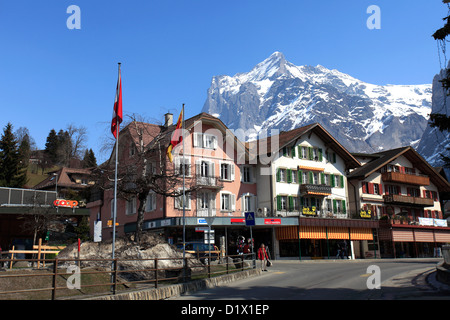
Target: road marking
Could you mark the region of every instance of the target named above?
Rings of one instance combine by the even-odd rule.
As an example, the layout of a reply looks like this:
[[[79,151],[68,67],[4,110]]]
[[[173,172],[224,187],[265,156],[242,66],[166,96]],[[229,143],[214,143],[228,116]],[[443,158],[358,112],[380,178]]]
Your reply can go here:
[[[372,273],[368,273],[360,275],[360,277],[368,277],[374,274]]]
[[[277,271],[279,272],[271,272],[274,274],[283,274],[286,272]]]

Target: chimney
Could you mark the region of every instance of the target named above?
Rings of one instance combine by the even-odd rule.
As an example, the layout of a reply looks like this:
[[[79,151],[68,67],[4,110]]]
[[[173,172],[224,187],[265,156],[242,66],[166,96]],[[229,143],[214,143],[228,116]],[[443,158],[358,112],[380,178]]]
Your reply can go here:
[[[165,125],[164,125],[166,128],[172,125],[173,123],[173,114],[169,113],[166,113],[165,116]]]

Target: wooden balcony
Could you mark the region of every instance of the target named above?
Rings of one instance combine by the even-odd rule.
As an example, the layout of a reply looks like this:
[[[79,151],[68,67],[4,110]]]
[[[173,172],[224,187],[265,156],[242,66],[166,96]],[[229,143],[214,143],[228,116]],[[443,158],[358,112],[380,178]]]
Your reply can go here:
[[[326,185],[306,184],[301,184],[300,187],[300,194],[305,195],[330,195],[331,193],[331,186]]]
[[[393,182],[407,184],[411,185],[426,186],[430,184],[430,180],[428,176],[420,175],[416,175],[397,172],[386,172],[382,173],[382,180],[385,182]]]
[[[434,199],[416,197],[401,195],[384,195],[383,198],[384,198],[384,202],[388,204],[396,204],[413,206],[422,207],[429,207],[434,205]]]

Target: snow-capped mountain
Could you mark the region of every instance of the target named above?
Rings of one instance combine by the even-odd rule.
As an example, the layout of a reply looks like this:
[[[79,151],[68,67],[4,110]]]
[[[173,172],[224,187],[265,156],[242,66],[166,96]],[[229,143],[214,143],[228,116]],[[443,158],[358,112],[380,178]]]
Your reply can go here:
[[[207,99],[202,110],[218,117],[231,129],[243,129],[247,134],[247,140],[252,140],[263,130],[277,129],[285,131],[315,122],[319,122],[342,144],[351,152],[374,152],[407,145],[417,145],[426,127],[431,107],[431,84],[417,85],[375,85],[364,82],[336,70],[330,70],[322,66],[297,66],[287,61],[282,53],[276,51],[268,58],[254,67],[250,72],[237,74],[233,76],[214,76],[207,94]]]
[[[428,124],[417,148],[417,150],[428,162],[434,166],[443,166],[443,161],[441,155],[442,154],[449,156],[448,148],[450,148],[450,133],[447,131],[442,132],[437,128],[433,128]],[[442,71],[433,78],[432,89],[432,108],[431,113],[445,114],[449,116],[450,98],[444,90],[440,81],[445,77],[445,70],[440,70]],[[447,68],[450,68],[450,64]]]

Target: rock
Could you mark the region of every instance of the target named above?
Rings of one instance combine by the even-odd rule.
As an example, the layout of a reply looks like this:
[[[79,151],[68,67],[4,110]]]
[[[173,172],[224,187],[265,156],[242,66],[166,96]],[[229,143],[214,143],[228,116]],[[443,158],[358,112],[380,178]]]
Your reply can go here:
[[[137,280],[152,279],[156,278],[155,277],[155,259],[157,259],[157,269],[162,269],[174,268],[174,271],[183,269],[182,251],[166,242],[161,236],[150,233],[144,233],[139,244],[133,241],[132,238],[124,237],[117,238],[115,242],[115,256],[118,260],[117,270],[127,272],[120,272],[120,277],[124,278],[131,281]],[[82,242],[80,249],[81,268],[90,267],[110,269],[112,265],[111,257],[112,255],[112,241],[99,242],[101,243],[89,242]],[[59,260],[68,259],[75,261],[78,257],[78,248],[76,243],[68,246],[57,255]],[[191,254],[186,254],[188,261],[189,275],[191,271],[196,271],[204,265]],[[161,270],[157,273],[159,278],[166,278],[166,271]],[[75,262],[69,261],[60,264],[61,267],[67,267]]]

